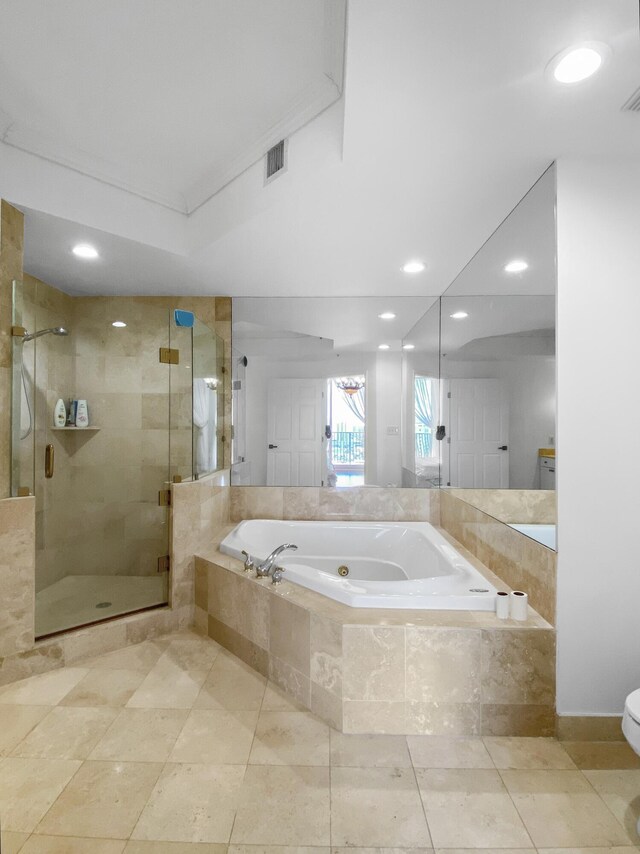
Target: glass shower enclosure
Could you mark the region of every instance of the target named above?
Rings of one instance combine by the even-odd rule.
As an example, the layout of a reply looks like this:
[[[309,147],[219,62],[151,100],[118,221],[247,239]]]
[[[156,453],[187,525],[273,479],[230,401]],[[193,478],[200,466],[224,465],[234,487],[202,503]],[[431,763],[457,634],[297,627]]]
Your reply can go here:
[[[193,453],[196,432],[201,436],[203,428],[194,428],[196,375],[194,358],[197,327],[179,328],[168,298],[74,297],[28,276],[14,284],[13,305],[12,480],[12,495],[36,495],[36,638],[42,638],[73,628],[169,604],[169,519],[165,495],[170,482],[200,475]],[[217,440],[224,432],[215,407],[206,411],[203,426],[212,449],[200,468],[216,461]],[[213,354],[206,359],[207,379],[223,388],[224,372]],[[73,401],[87,401],[88,426],[72,423]],[[55,418],[57,401],[64,401],[67,418],[64,424]]]

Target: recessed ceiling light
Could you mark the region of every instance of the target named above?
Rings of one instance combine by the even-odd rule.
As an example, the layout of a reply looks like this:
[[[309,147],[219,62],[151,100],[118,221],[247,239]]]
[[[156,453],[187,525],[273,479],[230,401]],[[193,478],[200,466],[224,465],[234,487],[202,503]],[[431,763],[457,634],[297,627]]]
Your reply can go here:
[[[115,321],[110,324],[114,327],[119,328],[123,328],[127,326],[126,322],[120,321]]]
[[[378,349],[382,350],[386,350],[390,349],[390,345],[386,344],[380,344],[378,347]]]
[[[98,257],[98,253],[96,249],[92,246],[88,244],[78,244],[72,248],[73,254],[80,258],[87,259],[94,259]]]
[[[468,313],[464,311],[458,311],[450,315],[451,318],[456,319],[463,319],[468,317]]]
[[[609,54],[610,50],[607,45],[597,42],[591,42],[571,47],[563,51],[552,59],[548,66],[557,82],[565,84],[572,84],[580,82],[588,78],[598,71]]]
[[[379,318],[385,320],[391,320],[395,318],[397,314],[387,311],[389,312],[384,312],[378,315]]]
[[[419,260],[411,260],[403,265],[402,271],[406,273],[413,274],[421,272],[425,269],[426,266],[424,262]]]
[[[415,345],[410,343],[408,343],[403,345],[403,349],[406,350],[410,350],[415,349]]]
[[[525,260],[516,259],[506,264],[504,268],[505,272],[510,273],[515,273],[522,272],[528,268],[528,264]]]

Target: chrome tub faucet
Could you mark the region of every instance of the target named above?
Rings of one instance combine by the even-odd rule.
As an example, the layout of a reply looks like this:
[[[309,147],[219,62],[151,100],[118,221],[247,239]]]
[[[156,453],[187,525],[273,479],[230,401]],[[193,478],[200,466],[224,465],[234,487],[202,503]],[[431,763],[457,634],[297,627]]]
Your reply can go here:
[[[271,554],[263,561],[256,566],[256,577],[264,577],[269,576],[271,572],[277,557],[283,552],[287,550],[297,550],[297,545],[288,543],[279,546],[271,552]]]

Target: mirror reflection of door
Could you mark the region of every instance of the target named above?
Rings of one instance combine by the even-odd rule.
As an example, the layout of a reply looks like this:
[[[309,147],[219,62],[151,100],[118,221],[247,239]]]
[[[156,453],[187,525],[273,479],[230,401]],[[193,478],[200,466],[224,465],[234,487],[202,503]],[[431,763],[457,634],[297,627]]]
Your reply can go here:
[[[320,486],[326,479],[326,464],[324,428],[325,420],[325,379],[273,379],[269,381],[267,407],[267,486]]]
[[[448,426],[448,452],[445,456],[444,479],[446,485],[462,488],[509,488],[509,455],[508,448],[509,414],[502,383],[499,379],[452,379],[447,382]]]
[[[327,486],[362,486],[365,482],[365,426],[366,412],[365,379],[364,375],[345,378],[333,378],[328,381],[328,412],[327,423],[330,427],[330,437],[328,441],[327,454],[328,463]]]

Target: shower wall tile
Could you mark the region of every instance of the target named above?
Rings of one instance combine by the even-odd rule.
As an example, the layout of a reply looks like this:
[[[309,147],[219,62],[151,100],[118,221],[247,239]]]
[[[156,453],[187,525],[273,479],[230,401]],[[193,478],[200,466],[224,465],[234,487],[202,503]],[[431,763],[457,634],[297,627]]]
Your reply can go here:
[[[0,499],[10,496],[11,466],[11,381],[12,347],[11,331],[12,319],[12,280],[22,280],[23,268],[23,243],[24,219],[22,213],[1,199],[0,204]]]
[[[0,657],[30,649],[34,642],[35,552],[35,499],[31,497],[0,499],[0,589],[2,593],[2,607],[0,611]]]

